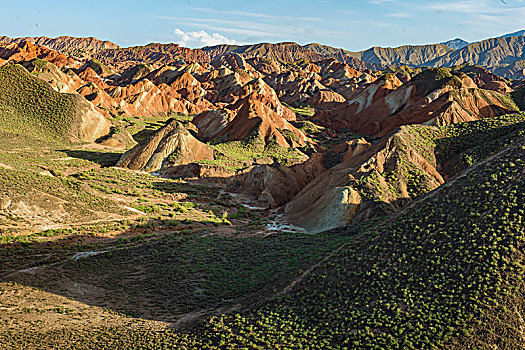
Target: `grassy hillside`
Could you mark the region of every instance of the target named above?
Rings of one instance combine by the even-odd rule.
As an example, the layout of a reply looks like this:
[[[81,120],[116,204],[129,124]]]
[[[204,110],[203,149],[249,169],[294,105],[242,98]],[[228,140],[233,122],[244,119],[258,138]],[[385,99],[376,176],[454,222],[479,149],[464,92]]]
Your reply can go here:
[[[434,142],[436,148],[435,152],[439,163],[445,165],[448,163],[455,163],[456,171],[461,170],[478,162],[508,146],[525,135],[525,112],[520,114],[510,115],[494,118],[490,118],[467,123],[452,124],[442,129],[438,134],[439,135]]]
[[[52,141],[63,140],[70,129],[74,120],[74,114],[75,102],[72,96],[56,92],[45,82],[32,75],[19,65],[7,65],[0,68],[0,106],[0,131],[18,134],[40,140]]]
[[[238,316],[225,316],[213,321],[214,328],[209,334],[235,348],[278,344],[293,348],[309,345],[314,348],[345,346],[349,348],[427,348],[449,345],[455,348],[479,348],[492,344],[502,348],[514,348],[523,341],[519,328],[523,325],[520,311],[512,312],[521,298],[524,257],[520,247],[525,242],[525,231],[522,222],[524,216],[525,180],[522,169],[525,164],[525,142],[521,136],[516,142],[485,161],[474,165],[463,174],[410,207],[335,251],[289,294],[271,301],[256,309]]]
[[[67,286],[73,283],[88,283],[91,289],[105,291],[80,298],[83,302],[127,313],[108,316],[105,322],[95,322],[88,328],[75,324],[73,315],[89,315],[94,308],[72,306],[64,311],[34,306],[26,311],[31,317],[64,317],[60,327],[35,329],[27,320],[0,333],[0,341],[14,349],[35,347],[87,349],[92,348],[109,349],[117,347],[139,349],[162,348],[313,348],[385,349],[460,348],[520,348],[522,343],[523,313],[521,309],[525,260],[522,249],[524,243],[525,159],[524,114],[437,128],[411,125],[406,131],[429,161],[442,162],[454,157],[464,162],[446,184],[418,199],[399,213],[362,225],[311,235],[282,233],[268,237],[230,237],[208,236],[205,230],[189,234],[181,232],[122,242],[122,246],[97,248],[111,251],[84,260],[46,267],[32,276],[10,277],[15,285],[1,284],[4,290],[38,294],[42,300],[51,300],[42,290],[75,299],[74,294]],[[196,328],[176,331],[148,326],[145,319],[169,319],[181,311],[186,317],[218,314]],[[0,310],[13,319],[23,314]],[[90,180],[100,175],[79,175],[79,179]],[[29,292],[24,285],[41,288]],[[207,307],[199,315],[198,304]],[[128,279],[119,278],[123,270]],[[22,259],[11,254],[11,260]],[[140,278],[133,278],[141,270]]]

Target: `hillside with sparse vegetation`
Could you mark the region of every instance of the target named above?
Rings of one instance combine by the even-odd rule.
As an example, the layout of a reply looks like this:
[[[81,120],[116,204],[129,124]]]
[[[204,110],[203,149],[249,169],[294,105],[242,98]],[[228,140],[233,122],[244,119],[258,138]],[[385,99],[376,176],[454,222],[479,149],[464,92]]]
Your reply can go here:
[[[214,225],[197,229],[172,229],[159,234],[153,221],[148,226],[151,233],[104,239],[92,229],[84,228],[84,236],[94,238],[55,248],[52,244],[56,237],[75,237],[71,231],[44,232],[25,242],[12,240],[2,250],[4,289],[32,294],[40,290],[64,297],[73,297],[92,306],[81,311],[74,305],[64,306],[63,310],[49,308],[50,297],[46,295],[39,306],[28,306],[24,312],[42,319],[67,320],[74,315],[84,316],[115,310],[105,323],[96,322],[94,328],[82,329],[70,321],[58,329],[31,330],[29,318],[16,330],[10,326],[0,336],[3,342],[14,348],[30,348],[42,344],[48,347],[109,348],[116,346],[141,349],[170,347],[205,348],[266,348],[278,345],[283,348],[425,348],[429,347],[474,348],[496,343],[500,348],[513,348],[522,343],[519,315],[506,311],[521,300],[523,254],[519,249],[525,238],[521,224],[523,217],[525,140],[522,114],[440,128],[412,127],[409,132],[438,162],[456,157],[461,165],[444,185],[426,194],[422,194],[401,211],[358,226],[338,229],[311,236],[285,232],[269,236],[219,235],[209,233]],[[109,193],[132,180],[110,171],[93,170],[76,175],[74,179]],[[44,250],[57,262],[76,251],[94,250],[102,252],[83,259],[45,265],[32,275],[16,272],[16,266],[32,266],[32,258]],[[134,205],[138,210],[155,213],[163,226],[167,220],[160,217],[171,211],[187,214],[200,207],[146,202]],[[170,330],[159,324],[156,331],[147,327],[148,320],[176,321],[181,314],[203,319],[190,329]],[[81,297],[66,286],[83,280],[108,294],[91,294]],[[188,185],[167,183],[155,191],[190,194]],[[239,208],[227,214],[234,221],[253,213]],[[135,186],[146,196],[150,180],[145,175]],[[106,226],[103,232],[115,232],[117,226]],[[16,313],[0,311],[4,316],[15,317]],[[132,277],[142,270],[139,279]],[[129,196],[133,190],[126,185]]]
[[[525,195],[525,106],[523,81],[499,77],[493,64],[508,53],[492,53],[485,68],[461,62],[457,56],[488,44],[521,46],[522,39],[514,37],[469,44],[456,50],[444,45],[375,48],[356,53],[317,44],[302,46],[294,43],[216,46],[193,50],[174,44],[155,44],[126,48],[93,38],[0,38],[0,314],[0,349],[521,349],[524,343]],[[519,78],[519,65],[500,66]],[[440,67],[423,67],[429,60]]]

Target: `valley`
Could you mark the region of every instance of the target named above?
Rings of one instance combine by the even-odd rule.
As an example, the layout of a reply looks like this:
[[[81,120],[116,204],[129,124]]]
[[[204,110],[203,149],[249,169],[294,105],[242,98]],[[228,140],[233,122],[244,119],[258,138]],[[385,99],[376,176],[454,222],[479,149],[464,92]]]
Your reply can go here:
[[[458,39],[442,44],[367,49],[358,53],[317,44],[301,45],[293,43],[209,46],[194,50],[174,43],[126,47],[91,37],[0,37],[0,344],[2,349],[325,349],[519,348],[524,341],[523,286],[525,119],[525,78],[519,68],[525,37],[516,34],[469,44]]]

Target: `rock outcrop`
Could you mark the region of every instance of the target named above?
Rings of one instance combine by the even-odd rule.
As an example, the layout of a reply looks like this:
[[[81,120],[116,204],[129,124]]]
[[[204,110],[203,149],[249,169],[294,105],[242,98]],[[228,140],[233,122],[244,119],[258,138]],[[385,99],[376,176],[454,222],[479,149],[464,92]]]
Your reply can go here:
[[[116,166],[136,170],[140,170],[150,172],[166,172],[168,168],[186,164],[201,160],[213,160],[213,153],[212,149],[192,136],[188,130],[177,120],[169,119],[163,127],[156,131],[150,138],[146,139],[125,153],[118,162]]]
[[[337,93],[329,89],[318,90],[308,101],[308,104],[318,109],[331,109],[342,103],[346,101],[344,97]]]
[[[257,206],[263,208],[276,208],[280,207],[286,203],[298,193],[311,181],[326,170],[321,160],[322,154],[316,154],[303,163],[289,167],[276,163],[269,165],[256,165],[245,175],[236,191],[255,201]]]
[[[417,147],[417,134],[404,127],[393,135],[371,146],[361,141],[354,141],[353,146],[347,149],[355,152],[343,152],[342,161],[318,176],[305,187],[291,200],[284,207],[285,216],[295,225],[302,227],[311,232],[318,232],[349,224],[354,218],[367,219],[397,210],[413,196],[414,186],[417,191],[434,189],[445,182],[436,169],[435,159],[429,159],[426,150]]]
[[[265,146],[272,143],[282,147],[297,147],[305,145],[306,137],[303,133],[292,125],[270,106],[265,103],[266,99],[266,95],[259,95],[255,92],[229,106],[225,109],[220,111],[214,111],[201,113],[194,118],[193,123],[199,128],[199,134],[206,140],[212,140],[219,139],[225,141],[244,141]],[[212,125],[216,125],[219,129],[213,130]]]
[[[76,94],[71,95],[75,105],[73,122],[68,135],[69,139],[74,142],[93,142],[106,135],[110,132],[111,123],[101,114],[94,108],[93,104],[86,100],[83,96]]]
[[[314,153],[305,162],[288,167],[276,162],[273,164],[262,164],[254,166],[243,178],[236,191],[256,202],[258,207],[267,208],[277,208],[282,206],[288,202],[313,180],[329,169],[340,163],[345,161],[367,150],[371,145],[363,139],[356,139],[337,145],[324,153]]]

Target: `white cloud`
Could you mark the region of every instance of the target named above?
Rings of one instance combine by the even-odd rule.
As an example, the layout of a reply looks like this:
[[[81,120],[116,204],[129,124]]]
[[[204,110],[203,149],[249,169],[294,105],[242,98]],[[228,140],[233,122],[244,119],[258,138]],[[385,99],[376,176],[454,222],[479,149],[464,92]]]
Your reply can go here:
[[[489,10],[492,11],[496,10],[491,7],[488,7],[485,1],[479,1],[467,0],[465,1],[461,1],[447,2],[437,3],[431,4],[426,6],[427,9],[432,10],[436,10],[454,12],[467,13],[471,14]]]
[[[206,46],[210,46],[222,44],[236,44],[236,41],[228,38],[218,33],[208,33],[204,30],[188,32],[185,32],[180,29],[176,28],[174,32],[176,38],[175,42],[184,47],[198,48]]]
[[[497,2],[486,0],[464,0],[460,1],[451,1],[433,4],[422,7],[421,10],[441,11],[449,15],[455,13],[463,17],[458,23],[468,28],[473,32],[479,34],[479,38],[470,38],[469,41],[480,40],[489,37],[494,36],[494,32],[498,35],[516,31],[522,28],[523,19],[525,16],[525,6],[521,5],[521,1],[517,1],[520,5],[514,3],[507,5]]]
[[[226,11],[218,10],[207,8],[191,8],[191,7],[187,9],[201,12],[218,14],[230,16],[234,16],[249,17],[260,18],[270,20],[284,21],[286,20],[309,21],[321,21],[321,18],[317,17],[309,17],[287,16],[278,16],[261,13],[254,12],[236,11]],[[380,0],[383,1],[393,1],[391,0]]]
[[[388,13],[387,12],[386,17],[393,18],[411,18],[412,16],[413,15],[407,12],[405,12],[399,11],[401,12],[396,12]]]
[[[456,1],[436,3],[424,6],[423,9],[430,10],[437,10],[441,11],[462,13],[471,14],[479,14],[483,13],[490,14],[512,14],[516,11],[520,11],[524,9],[523,5],[517,6],[507,6],[501,3],[496,3],[485,0],[463,0],[461,1]]]
[[[343,31],[332,30],[316,26],[305,25],[305,26],[288,23],[270,23],[246,20],[244,21],[238,19],[234,20],[213,18],[199,18],[163,16],[157,15],[156,19],[171,21],[178,23],[184,23],[185,26],[191,29],[198,28],[198,30],[203,30],[209,33],[221,33],[228,36],[233,36],[238,39],[229,42],[239,45],[250,43],[265,41],[277,42],[282,41],[296,41],[306,43],[305,39],[314,35],[329,38],[340,37],[349,33],[348,28]],[[370,22],[359,22],[364,23],[370,26]]]

